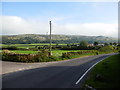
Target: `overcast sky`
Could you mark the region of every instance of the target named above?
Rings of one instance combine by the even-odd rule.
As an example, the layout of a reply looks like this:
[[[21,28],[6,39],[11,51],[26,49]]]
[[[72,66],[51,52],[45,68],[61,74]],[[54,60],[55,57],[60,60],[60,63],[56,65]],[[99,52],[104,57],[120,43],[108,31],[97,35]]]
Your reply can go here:
[[[5,35],[22,34],[45,34],[49,33],[49,22],[51,19],[52,23],[52,33],[55,34],[77,35],[83,35],[96,36],[101,35],[106,36],[117,37],[118,35],[118,3],[116,2],[3,2],[2,5],[2,33],[0,33]]]

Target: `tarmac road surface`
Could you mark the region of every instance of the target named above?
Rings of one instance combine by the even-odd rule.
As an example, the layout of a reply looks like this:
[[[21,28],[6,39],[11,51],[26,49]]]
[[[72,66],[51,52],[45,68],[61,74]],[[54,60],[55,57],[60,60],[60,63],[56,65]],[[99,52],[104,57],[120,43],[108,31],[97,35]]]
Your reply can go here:
[[[73,59],[69,60],[61,61],[55,62],[57,63],[52,63],[48,64],[45,66],[43,66],[31,69],[23,70],[2,75],[2,88],[79,88],[82,82],[83,79],[84,81],[84,76],[81,81],[78,82],[77,81],[81,78],[86,71],[96,63],[114,54],[105,54],[103,55],[99,55],[86,57]],[[77,85],[76,83],[77,82]]]

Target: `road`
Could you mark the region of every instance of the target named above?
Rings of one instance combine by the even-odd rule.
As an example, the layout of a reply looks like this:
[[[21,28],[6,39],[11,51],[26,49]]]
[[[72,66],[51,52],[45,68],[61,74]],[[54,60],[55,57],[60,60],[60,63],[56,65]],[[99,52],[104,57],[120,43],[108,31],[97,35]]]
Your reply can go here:
[[[0,72],[0,74],[5,74],[18,71],[29,69],[37,68],[47,66],[49,64],[54,63],[58,63],[56,62],[47,62],[33,63],[28,63],[14,62],[4,61],[0,61],[0,62],[2,65],[2,72]]]
[[[114,54],[105,54],[107,55],[102,55],[92,56],[80,58],[69,60],[61,61],[56,63],[48,64],[47,66],[43,67],[35,68],[33,69],[20,71],[3,75],[2,80],[2,84],[3,88],[79,88],[82,82],[81,80],[77,85],[76,83],[83,74],[92,66],[99,61],[102,60],[107,57],[112,55]]]

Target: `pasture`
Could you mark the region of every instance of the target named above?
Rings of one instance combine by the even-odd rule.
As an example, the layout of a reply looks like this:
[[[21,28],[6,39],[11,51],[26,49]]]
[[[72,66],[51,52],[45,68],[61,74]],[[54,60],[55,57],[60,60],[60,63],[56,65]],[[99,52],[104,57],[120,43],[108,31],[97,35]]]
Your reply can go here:
[[[66,45],[68,44],[52,44],[53,48],[52,49],[52,56],[49,56],[49,43],[41,43],[37,44],[8,44],[10,45],[2,44],[1,52],[3,48],[4,51],[2,57],[2,59],[7,61],[8,60],[11,58],[10,62],[11,61],[15,61],[26,62],[43,62],[56,61],[60,60],[69,59],[85,56],[97,55],[100,54],[111,53],[115,51],[116,50],[111,49],[111,47],[107,46],[101,47],[106,49],[105,50],[105,51],[102,49],[103,51],[93,49],[87,50],[88,46],[85,50],[85,48],[81,50],[82,49],[75,49],[71,47],[74,47],[72,46],[77,47],[73,45],[72,44],[68,46]],[[108,51],[106,52],[104,52],[107,50],[108,48]],[[35,54],[35,56],[33,55],[31,54]],[[14,53],[11,53],[12,51]],[[9,52],[10,50],[11,52]]]
[[[86,51],[90,51],[88,50],[52,50],[53,57],[54,56],[62,56],[62,53],[69,52],[73,52]],[[16,53],[31,54],[35,54],[39,52],[38,51],[26,50],[9,50]]]
[[[20,49],[18,50],[9,50],[15,53],[29,54],[37,54],[38,52],[39,51],[29,50],[21,50],[22,48],[26,49],[29,48],[27,49],[34,48],[37,46],[41,46],[42,47],[46,45],[47,46],[50,44],[48,43],[34,43],[36,44],[32,43],[34,44],[2,44],[0,45],[4,48],[7,47],[14,46]],[[53,49],[52,51],[52,55],[55,56],[62,56],[62,53],[69,52],[74,52],[83,51],[87,51],[85,50],[57,50]],[[59,45],[68,45],[66,44],[57,44]],[[56,45],[56,44],[52,44],[52,46]],[[1,49],[1,51],[2,51],[2,50]]]

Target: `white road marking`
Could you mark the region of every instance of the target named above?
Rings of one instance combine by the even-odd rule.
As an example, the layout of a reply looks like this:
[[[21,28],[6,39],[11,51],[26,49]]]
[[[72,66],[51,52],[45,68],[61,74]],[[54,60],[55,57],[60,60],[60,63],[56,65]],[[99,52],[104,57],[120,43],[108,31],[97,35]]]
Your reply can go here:
[[[78,84],[89,71],[97,64],[103,60],[107,58],[109,57],[107,57],[99,61],[93,65],[81,76],[75,84]]]

